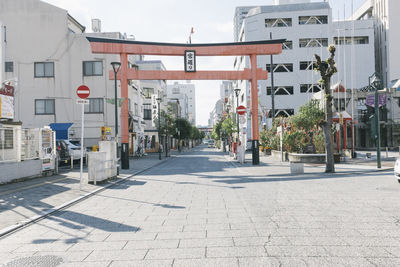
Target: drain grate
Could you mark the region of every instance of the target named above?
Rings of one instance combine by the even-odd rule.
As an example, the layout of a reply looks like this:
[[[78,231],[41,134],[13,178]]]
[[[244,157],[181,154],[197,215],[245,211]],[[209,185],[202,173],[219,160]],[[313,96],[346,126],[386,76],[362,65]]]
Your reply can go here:
[[[46,255],[44,256],[35,256],[20,258],[12,261],[6,264],[5,267],[18,267],[22,266],[31,267],[35,266],[36,267],[54,267],[60,265],[63,261],[62,257],[50,255]]]

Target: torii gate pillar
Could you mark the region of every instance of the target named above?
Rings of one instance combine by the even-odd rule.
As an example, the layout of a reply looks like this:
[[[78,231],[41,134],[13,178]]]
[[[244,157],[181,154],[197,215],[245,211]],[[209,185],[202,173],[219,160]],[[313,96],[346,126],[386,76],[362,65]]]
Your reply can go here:
[[[259,165],[259,132],[258,109],[258,91],[256,71],[257,67],[257,54],[250,54],[251,76],[251,117],[252,129],[251,127],[252,135],[252,161],[253,165]]]

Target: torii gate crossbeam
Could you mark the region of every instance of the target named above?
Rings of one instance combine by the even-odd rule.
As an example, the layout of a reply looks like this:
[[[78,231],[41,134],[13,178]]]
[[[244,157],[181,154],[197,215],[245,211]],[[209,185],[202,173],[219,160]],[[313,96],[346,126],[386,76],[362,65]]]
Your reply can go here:
[[[259,137],[258,106],[258,97],[257,80],[266,80],[268,77],[268,72],[257,67],[257,55],[274,55],[282,53],[282,44],[285,39],[232,43],[196,44],[188,44],[166,43],[133,41],[129,40],[114,39],[91,37],[87,37],[88,41],[90,42],[92,53],[107,54],[120,54],[121,60],[121,69],[118,74],[117,79],[121,79],[121,98],[128,98],[128,80],[247,80],[251,81],[251,108],[253,160],[254,165],[259,164],[259,149],[258,151]],[[250,57],[250,69],[245,69],[241,71],[198,71],[194,72],[174,71],[145,71],[128,68],[128,54],[145,55],[184,56],[187,50],[195,51],[196,56],[240,56],[244,55]],[[128,146],[129,140],[128,117],[128,103],[124,100],[121,110],[121,126],[123,151],[127,151],[126,146]],[[123,158],[128,157],[127,153],[122,155],[122,168],[125,169],[129,168],[129,161]],[[110,71],[110,79],[114,79],[113,71]]]

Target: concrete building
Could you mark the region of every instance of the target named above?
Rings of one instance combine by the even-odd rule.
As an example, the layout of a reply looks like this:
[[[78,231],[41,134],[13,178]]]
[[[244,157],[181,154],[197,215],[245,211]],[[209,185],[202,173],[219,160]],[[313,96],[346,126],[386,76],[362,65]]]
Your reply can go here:
[[[65,10],[38,0],[26,0],[22,1],[2,0],[0,4],[0,19],[5,27],[6,37],[4,54],[5,80],[14,79],[18,81],[15,98],[15,120],[23,122],[23,128],[36,128],[55,123],[72,123],[68,138],[80,140],[81,132],[81,106],[76,103],[76,88],[83,84],[90,88],[89,105],[85,105],[85,146],[91,146],[97,143],[100,138],[102,126],[109,126],[114,136],[114,81],[109,79],[108,73],[112,68],[110,63],[114,61],[120,61],[119,56],[92,54],[86,35],[124,39],[123,35],[119,33],[102,33],[100,28],[96,33],[85,33],[85,27],[78,22]],[[130,130],[132,134],[131,140],[137,142],[136,136],[143,132],[141,106],[142,97],[138,84],[134,82],[129,87],[129,98],[131,119]],[[130,67],[134,65],[137,58],[129,57]]]
[[[6,38],[5,31],[5,27],[4,27],[2,22],[0,20],[0,87],[2,87],[2,83],[3,83],[5,78],[4,78],[5,60],[5,44],[6,46],[5,39]]]
[[[374,33],[372,20],[354,21],[354,34],[352,28],[353,22],[332,22],[331,8],[327,2],[314,2],[298,0],[299,1],[275,1],[275,5],[255,7],[249,10],[247,15],[243,22],[237,35],[240,41],[253,41],[269,39],[286,39],[282,54],[273,57],[275,104],[275,116],[289,116],[295,114],[299,107],[311,99],[313,93],[322,90],[317,81],[321,78],[313,70],[314,54],[319,54],[323,60],[329,55],[327,49],[329,44],[336,43],[337,50],[336,57],[338,72],[332,79],[332,83],[339,82],[346,88],[359,88],[368,85],[368,78],[374,71]],[[272,103],[271,99],[272,87],[270,74],[268,81],[259,81],[258,93],[259,97],[260,128],[262,124],[272,125],[272,120],[267,118],[272,118],[271,109]],[[237,81],[237,87],[242,89],[239,98],[239,104],[250,107],[250,85],[248,81]],[[271,72],[271,56],[258,56],[257,61],[258,66]],[[249,68],[249,58],[244,56],[235,58],[234,65],[235,69]],[[251,136],[251,126],[250,117],[247,119],[247,136]],[[351,46],[354,41],[353,57]],[[358,62],[353,64],[352,72],[352,62]]]
[[[375,51],[376,65],[375,69],[382,75],[384,84],[385,87],[389,87],[394,80],[400,79],[400,52],[397,47],[400,41],[400,32],[397,26],[400,21],[398,14],[400,10],[400,2],[396,0],[368,0],[352,15],[352,19],[359,20],[371,19],[374,21]]]
[[[213,109],[210,113],[210,115],[208,123],[208,127],[213,128],[217,123],[222,117],[224,110],[224,104],[222,99],[219,99],[216,103]]]
[[[182,112],[182,117],[188,119],[190,123],[194,126],[196,125],[196,105],[195,86],[194,84],[186,83],[180,83],[176,82],[171,85],[167,85],[167,94],[168,98],[178,98],[181,106]]]
[[[144,136],[144,140],[145,148],[147,152],[157,152],[159,140],[158,129],[155,123],[155,119],[158,118],[158,103],[156,99],[160,97],[160,112],[165,111],[168,103],[167,93],[166,95],[167,87],[165,80],[141,80],[140,85],[144,97],[143,108],[143,117],[145,125]],[[158,60],[142,60],[136,62],[140,70],[164,70],[166,69],[162,61]]]

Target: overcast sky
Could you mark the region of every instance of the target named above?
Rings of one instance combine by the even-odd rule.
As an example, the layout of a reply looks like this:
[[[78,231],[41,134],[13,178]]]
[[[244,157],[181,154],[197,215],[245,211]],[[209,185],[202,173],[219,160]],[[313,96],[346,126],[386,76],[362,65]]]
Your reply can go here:
[[[253,5],[271,5],[273,0],[144,0],[44,0],[44,1],[67,10],[76,19],[82,24],[87,27],[86,31],[91,33],[91,19],[98,18],[102,21],[102,32],[115,31],[135,36],[136,40],[145,41],[186,43],[192,26],[195,32],[192,37],[192,43],[206,43],[233,42],[233,18],[235,7]],[[192,81],[196,86],[196,117],[198,125],[207,125],[210,113],[219,97],[219,89],[220,81]],[[229,57],[199,57],[197,61],[197,70],[231,70],[233,66],[233,59]],[[349,16],[351,11],[351,0],[330,0],[333,17],[342,19],[344,15]],[[157,57],[162,59],[167,69],[183,69],[183,58]],[[361,5],[366,0],[354,0],[354,9]],[[155,57],[145,57],[153,60]]]

